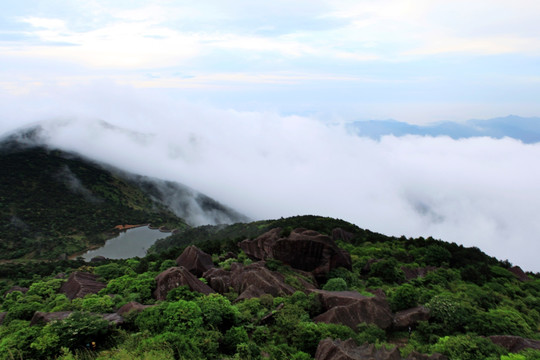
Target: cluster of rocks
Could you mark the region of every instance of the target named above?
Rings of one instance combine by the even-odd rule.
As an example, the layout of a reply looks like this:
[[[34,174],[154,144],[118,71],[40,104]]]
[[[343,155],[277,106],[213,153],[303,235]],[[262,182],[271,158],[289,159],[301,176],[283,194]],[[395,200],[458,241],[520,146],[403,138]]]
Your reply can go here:
[[[188,246],[176,260],[176,265],[160,273],[156,278],[156,288],[153,294],[156,300],[165,300],[170,291],[181,286],[187,286],[190,290],[204,294],[236,292],[236,301],[257,297],[267,294],[274,296],[292,295],[296,290],[280,272],[270,270],[266,265],[267,261],[278,260],[291,267],[295,282],[307,293],[316,294],[323,310],[312,321],[346,325],[355,331],[360,323],[374,324],[382,329],[406,330],[416,326],[419,322],[429,320],[429,310],[422,306],[393,313],[383,291],[373,291],[374,296],[366,296],[354,291],[327,291],[318,289],[317,280],[323,278],[333,269],[340,267],[351,269],[350,254],[336,246],[335,239],[350,240],[352,234],[336,228],[330,237],[311,230],[297,229],[284,236],[282,229],[276,228],[254,239],[241,241],[238,246],[255,262],[248,265],[232,262],[230,269],[216,268],[211,256],[194,246]],[[402,359],[397,349],[377,349],[372,345],[366,344],[359,346],[351,340],[343,341],[327,339],[320,342],[316,355],[316,360]],[[82,298],[88,294],[95,294],[107,286],[92,274],[79,271],[72,273],[59,290],[70,299]],[[540,341],[507,336],[491,336],[492,341],[513,352],[526,348],[540,349]],[[97,314],[113,324],[122,324],[127,313],[142,311],[150,306],[132,302],[123,306],[114,313]],[[50,313],[36,312],[30,325],[68,318],[72,311]],[[421,277],[437,268],[421,268],[404,271],[407,278]],[[413,353],[407,359],[438,360],[447,359],[441,355],[430,356]],[[512,273],[523,282],[529,278],[513,267]],[[7,292],[27,292],[27,288],[14,287]],[[0,325],[7,314],[0,313]],[[271,321],[272,313],[267,320]]]
[[[315,360],[363,360],[367,359],[374,360],[447,360],[446,356],[439,354],[434,354],[430,356],[413,352],[406,358],[401,357],[400,353],[397,347],[387,349],[384,347],[378,349],[372,344],[357,345],[355,341],[351,339],[344,341],[338,340],[326,339],[321,341],[318,345],[315,356]]]

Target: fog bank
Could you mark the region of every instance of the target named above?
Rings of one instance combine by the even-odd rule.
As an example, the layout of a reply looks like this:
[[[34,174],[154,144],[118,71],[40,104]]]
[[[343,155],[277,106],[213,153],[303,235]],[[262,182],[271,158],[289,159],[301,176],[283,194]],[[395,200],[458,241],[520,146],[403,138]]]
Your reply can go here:
[[[142,175],[177,181],[204,193],[254,219],[276,218],[304,214],[315,214],[344,219],[364,228],[390,235],[413,237],[432,236],[443,240],[480,248],[489,254],[521,266],[526,270],[540,271],[536,256],[540,251],[537,237],[540,232],[540,169],[536,164],[540,156],[540,144],[525,144],[513,139],[474,138],[455,140],[448,137],[384,136],[378,141],[349,134],[341,124],[330,125],[313,118],[212,108],[207,105],[181,102],[161,94],[134,92],[127,88],[111,87],[101,84],[88,88],[62,90],[25,97],[20,96],[0,103],[2,114],[0,130],[6,132],[38,121],[44,129],[48,143]]]

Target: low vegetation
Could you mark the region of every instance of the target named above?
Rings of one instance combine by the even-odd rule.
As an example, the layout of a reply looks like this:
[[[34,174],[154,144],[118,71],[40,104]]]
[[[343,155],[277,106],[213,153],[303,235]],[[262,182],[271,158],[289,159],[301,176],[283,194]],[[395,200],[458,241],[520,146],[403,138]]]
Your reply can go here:
[[[192,228],[158,243],[151,254],[143,258],[86,263],[82,260],[0,264],[0,295],[16,285],[29,288],[27,292],[14,291],[0,297],[1,311],[6,313],[0,329],[0,359],[233,359],[313,359],[320,339],[353,339],[359,344],[366,342],[389,348],[398,344],[403,358],[414,351],[428,354],[439,352],[451,359],[540,359],[540,351],[529,349],[514,354],[495,344],[487,337],[491,335],[511,335],[540,340],[540,275],[528,273],[528,281],[519,280],[510,270],[511,264],[488,256],[480,250],[428,238],[411,239],[390,237],[364,230],[340,220],[311,216],[299,217],[226,226]],[[314,322],[313,318],[321,313],[321,304],[316,295],[300,289],[288,297],[267,295],[235,302],[237,294],[233,292],[205,295],[180,287],[170,291],[165,301],[156,301],[152,293],[156,287],[155,276],[175,264],[174,259],[192,242],[212,256],[215,265],[225,268],[235,262],[248,264],[252,261],[236,245],[239,239],[253,238],[276,226],[285,234],[300,226],[330,235],[335,228],[345,229],[352,236],[338,241],[338,246],[348,251],[352,260],[352,269],[336,268],[318,283],[319,288],[330,291],[355,291],[369,296],[378,291],[384,291],[393,313],[420,305],[430,309],[430,320],[416,323],[411,330],[381,329],[372,324],[361,323],[354,329],[343,325]],[[71,300],[58,291],[69,273],[77,270],[95,273],[107,286],[98,293]],[[124,324],[112,325],[96,314],[112,312],[131,301],[154,306],[124,316]],[[51,312],[73,311],[67,319],[29,326],[35,311]],[[278,261],[267,261],[267,267],[289,276],[289,282],[299,285],[294,270]],[[419,269],[425,269],[421,276],[412,276]]]

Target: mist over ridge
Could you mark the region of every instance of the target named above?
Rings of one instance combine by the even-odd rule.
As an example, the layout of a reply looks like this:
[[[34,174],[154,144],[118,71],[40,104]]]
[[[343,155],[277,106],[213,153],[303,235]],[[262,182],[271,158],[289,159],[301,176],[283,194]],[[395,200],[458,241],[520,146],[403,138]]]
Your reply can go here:
[[[540,271],[535,255],[540,251],[540,246],[534,239],[540,233],[538,184],[540,180],[540,169],[534,166],[540,156],[540,144],[528,144],[509,138],[475,137],[457,140],[446,136],[383,136],[378,140],[353,135],[341,124],[329,124],[306,116],[287,116],[266,112],[244,112],[211,108],[207,105],[177,102],[163,97],[143,97],[137,93],[122,94],[117,89],[112,91],[108,102],[102,102],[108,91],[80,100],[57,98],[54,107],[45,107],[44,116],[21,112],[17,124],[39,121],[48,143],[134,173],[185,184],[254,219],[276,218],[302,214],[314,214],[344,219],[364,228],[394,236],[431,236],[467,246],[476,246],[496,257],[509,260],[527,270]],[[4,117],[2,131],[15,130],[9,119]],[[4,114],[16,114],[7,108]]]

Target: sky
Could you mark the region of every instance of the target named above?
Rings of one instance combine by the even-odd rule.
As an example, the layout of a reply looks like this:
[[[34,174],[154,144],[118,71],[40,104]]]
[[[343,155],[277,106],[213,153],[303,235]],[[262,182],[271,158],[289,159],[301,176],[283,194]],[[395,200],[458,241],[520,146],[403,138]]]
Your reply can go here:
[[[307,214],[317,214],[345,219],[363,227],[392,236],[429,236],[480,248],[491,255],[520,265],[526,270],[540,271],[536,256],[540,251],[540,166],[540,143],[525,144],[512,138],[475,137],[467,139],[421,136],[384,136],[377,140],[352,135],[343,124],[353,121],[393,119],[419,125],[516,115],[527,117],[540,117],[540,21],[540,2],[531,0],[449,1],[430,0],[234,1],[50,1],[9,1],[0,13],[0,134],[39,122],[45,129],[50,143],[141,174],[178,181],[201,191],[255,219]]]

